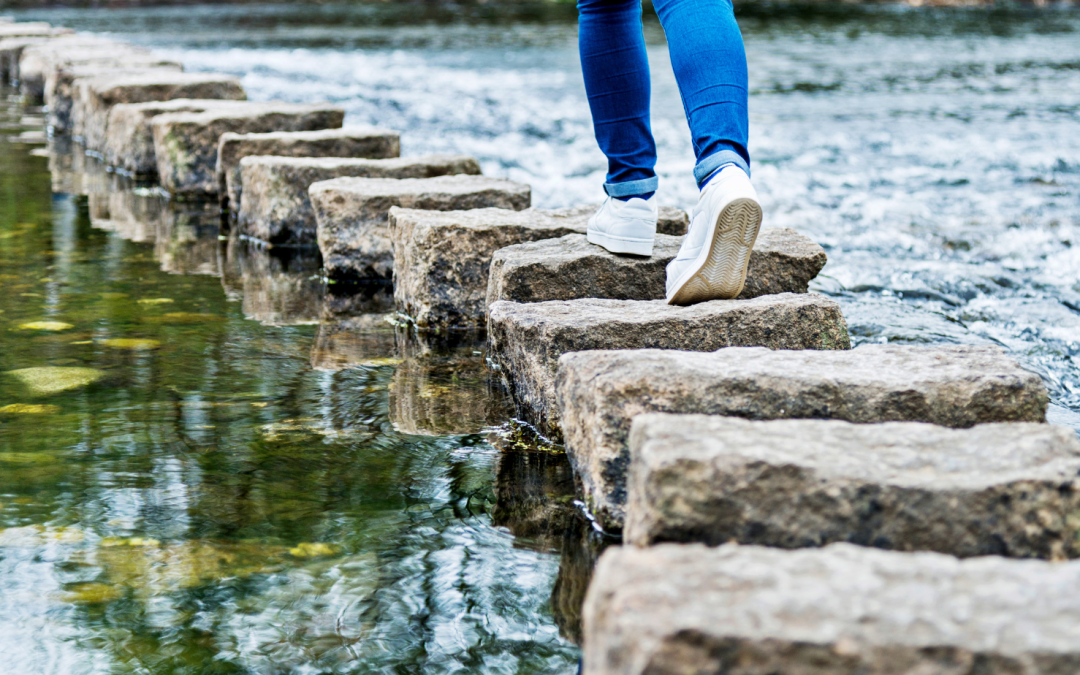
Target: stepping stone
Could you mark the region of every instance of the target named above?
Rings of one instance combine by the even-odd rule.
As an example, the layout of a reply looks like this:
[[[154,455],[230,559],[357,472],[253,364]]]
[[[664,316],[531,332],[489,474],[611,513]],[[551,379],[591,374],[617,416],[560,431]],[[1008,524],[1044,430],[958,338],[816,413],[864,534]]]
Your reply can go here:
[[[152,119],[160,114],[180,112],[204,112],[211,109],[225,108],[242,109],[250,104],[242,101],[177,99],[169,101],[114,105],[110,110],[106,127],[106,141],[102,153],[107,164],[118,169],[123,174],[143,179],[155,179],[158,171],[152,131]]]
[[[333,278],[390,278],[393,267],[393,252],[388,223],[388,212],[393,206],[440,211],[464,210],[489,207],[523,210],[529,207],[531,196],[530,186],[510,181],[479,176],[458,175],[424,179],[341,178],[312,184],[309,193],[317,221],[317,238],[326,271]]]
[[[574,233],[585,233],[588,219],[595,211],[595,205],[570,209],[514,211],[496,208],[442,212],[394,208],[390,214],[390,227],[394,253],[395,296],[399,309],[411,317],[418,327],[426,328],[483,326],[486,316],[486,296],[492,256],[505,247],[526,242],[548,241]],[[668,232],[685,232],[687,217],[680,209],[662,207],[657,229]]]
[[[47,42],[53,38],[45,37],[26,37],[12,38],[0,38],[0,76],[4,84],[11,85],[19,79],[19,63],[23,50],[27,47]]]
[[[621,529],[626,501],[626,471],[630,461],[628,438],[632,417],[645,412],[692,413],[758,419],[835,419],[858,423],[901,421],[925,422],[959,429],[990,422],[1044,422],[1048,397],[1040,377],[1023,369],[998,347],[945,345],[935,346],[864,345],[852,350],[808,351],[731,348],[709,353],[671,350],[599,351],[566,354],[560,359],[556,385],[561,424],[567,450],[582,485],[587,503],[606,528]],[[765,296],[746,303],[781,297],[811,298],[807,295]]]
[[[313,183],[344,177],[360,177],[402,179],[418,179],[457,174],[479,175],[481,167],[474,158],[457,155],[429,155],[417,157],[385,159],[256,156],[246,157],[240,162],[241,180],[243,195],[238,216],[238,230],[243,234],[277,245],[315,245],[317,224],[308,191]]]
[[[218,192],[223,201],[223,206],[231,208],[234,214],[239,211],[241,202],[240,160],[249,156],[306,157],[341,157],[379,159],[400,157],[400,140],[398,132],[374,127],[352,127],[317,131],[276,132],[257,134],[225,133],[219,141],[217,170]]]
[[[325,286],[320,274],[318,256],[313,252],[299,249],[269,250],[267,247],[230,237],[223,254],[219,255],[222,284],[229,299],[241,301],[241,308],[245,318],[271,326],[286,326],[315,324],[319,323]]]
[[[1057,563],[989,557],[965,560],[934,553],[899,553],[836,543],[825,548],[793,551],[731,544],[711,549],[702,546],[669,544],[650,548],[620,547],[607,550],[599,561],[584,607],[584,672],[593,675],[681,675],[685,673],[792,674],[967,674],[994,675],[1072,673],[1080,671],[1080,594],[1080,562]]]
[[[22,50],[14,76],[19,82],[21,93],[31,101],[43,101],[46,79],[49,74],[59,69],[81,64],[104,63],[114,63],[124,58],[136,56],[143,59],[149,54],[148,50],[135,47],[129,44],[93,35],[65,35],[51,39],[40,44],[28,45]]]
[[[648,300],[665,298],[666,266],[677,254],[682,238],[662,235],[657,236],[652,257],[616,255],[589,243],[581,234],[510,246],[499,250],[492,259],[487,294],[487,304],[503,300],[518,302],[535,302],[589,298]],[[746,284],[739,298],[744,299],[785,292],[804,293],[827,261],[825,251],[806,236],[787,228],[766,228],[761,231],[751,255]]]
[[[182,74],[182,64],[158,58],[149,53],[143,54],[130,54],[128,58],[58,66],[48,72],[45,79],[44,102],[48,109],[47,123],[55,133],[69,133],[82,138],[86,133],[87,99],[88,93],[83,81],[103,77],[131,77],[141,75],[153,76],[165,73]]]
[[[83,136],[88,149],[101,152],[106,146],[107,125],[111,108],[119,104],[133,104],[165,101],[177,99],[213,99],[239,101],[246,100],[246,94],[237,77],[204,73],[183,73],[159,69],[135,74],[112,74],[80,80],[77,84],[76,104],[73,113],[73,134]]]
[[[216,108],[202,112],[175,112],[158,115],[151,121],[160,182],[163,188],[173,194],[188,195],[211,195],[217,193],[218,185],[216,173],[218,147],[221,136],[226,133],[265,133],[277,131],[306,131],[341,128],[345,110],[339,107],[320,104],[312,105],[273,102],[263,103],[250,102],[241,107]]]
[[[759,346],[774,349],[848,349],[851,345],[839,304],[821,295],[785,293],[746,300],[713,301],[685,307],[670,306],[663,301],[588,299],[534,303],[496,302],[489,307],[487,331],[491,358],[498,363],[524,418],[538,426],[543,434],[557,437],[560,433],[555,381],[561,354],[589,350],[630,350],[650,348],[674,350],[711,351],[730,346]]]
[[[962,430],[914,422],[867,424],[820,420],[751,421],[737,418],[699,415],[643,414],[632,419],[624,540],[643,547],[661,542],[690,542],[717,545],[728,542],[790,548],[818,547],[837,541],[904,551],[928,550],[963,557],[987,555],[1058,560],[1080,557],[1080,474],[1080,442],[1071,428],[1032,423],[986,424]]]

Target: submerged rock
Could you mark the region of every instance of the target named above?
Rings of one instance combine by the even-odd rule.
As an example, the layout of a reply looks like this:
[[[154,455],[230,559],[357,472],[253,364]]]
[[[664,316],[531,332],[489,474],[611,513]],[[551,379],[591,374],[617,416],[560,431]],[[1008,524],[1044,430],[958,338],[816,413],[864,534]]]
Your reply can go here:
[[[68,330],[75,326],[68,323],[57,321],[47,321],[38,321],[21,324],[17,327],[22,330],[30,330],[56,332]]]
[[[429,155],[416,157],[384,159],[256,156],[243,158],[239,164],[243,194],[238,216],[238,229],[242,234],[278,245],[315,245],[317,224],[308,191],[311,184],[342,177],[360,177],[394,179],[418,179],[457,174],[476,175],[480,173],[479,163],[474,158],[458,155]]]
[[[134,351],[147,351],[157,349],[162,345],[158,340],[146,339],[122,338],[113,338],[100,341],[103,346],[119,349]]]
[[[104,372],[93,368],[75,367],[51,367],[36,367],[7,371],[7,374],[17,380],[34,396],[42,396],[55,394],[84,387],[96,382],[105,376]]]
[[[60,407],[55,405],[35,404],[27,404],[22,403],[18,404],[11,404],[0,407],[0,414],[52,414],[60,412]]]
[[[990,675],[1076,672],[1080,667],[1080,625],[1072,619],[1080,612],[1080,562],[1054,563],[988,557],[965,560],[934,553],[898,553],[837,543],[821,549],[791,551],[731,544],[712,549],[697,545],[664,545],[648,548],[625,547],[608,549],[599,561],[585,604],[584,672],[596,675],[681,675],[685,673],[983,673]]]
[[[466,210],[489,207],[506,208],[519,211],[529,207],[532,192],[528,186],[510,181],[470,175],[459,175],[422,179],[341,178],[313,184],[309,191],[318,224],[317,238],[327,272],[331,277],[374,278],[390,278],[393,266],[393,248],[388,225],[388,212],[393,207],[446,211]]]
[[[913,421],[960,428],[991,422],[1044,422],[1048,396],[1041,379],[995,347],[863,345],[853,350],[811,351],[729,348],[710,353],[665,350],[599,351],[564,354],[560,359],[556,387],[566,447],[590,507],[606,528],[621,529],[626,501],[626,474],[630,459],[628,437],[632,418],[646,412],[694,413],[758,419],[835,419],[858,423]]]

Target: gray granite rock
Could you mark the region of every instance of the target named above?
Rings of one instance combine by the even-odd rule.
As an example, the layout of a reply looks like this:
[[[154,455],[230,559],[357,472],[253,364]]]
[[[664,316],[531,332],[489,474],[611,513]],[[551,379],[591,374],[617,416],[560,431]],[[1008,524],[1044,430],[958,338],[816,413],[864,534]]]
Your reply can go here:
[[[158,115],[177,112],[204,112],[211,109],[227,108],[242,109],[249,105],[242,101],[176,99],[168,101],[133,104],[118,104],[111,108],[106,129],[106,141],[102,154],[106,163],[126,175],[148,180],[157,177],[157,165],[152,130],[152,119]]]
[[[415,157],[384,159],[256,156],[246,157],[240,162],[241,180],[243,195],[237,220],[239,232],[276,245],[315,245],[317,224],[308,191],[311,184],[343,177],[361,177],[391,179],[420,179],[459,174],[477,175],[481,172],[478,162],[471,157],[456,155],[430,155]]]
[[[628,439],[632,417],[645,412],[695,413],[763,420],[789,418],[839,419],[857,423],[912,421],[959,428],[993,422],[1044,422],[1048,396],[1042,381],[996,347],[863,345],[853,350],[808,351],[731,348],[710,353],[660,350],[578,352],[562,355],[555,384],[565,443],[590,507],[608,529],[621,529],[626,501],[626,473],[630,458]],[[784,296],[765,296],[749,303]]]
[[[340,157],[379,159],[400,157],[400,140],[398,132],[374,127],[351,127],[316,131],[279,132],[248,134],[227,133],[222,135],[219,143],[216,173],[218,184],[218,192],[224,207],[231,209],[234,214],[240,210],[241,201],[240,160],[250,156],[304,157]]]
[[[393,266],[393,251],[388,224],[388,212],[393,207],[446,211],[491,207],[521,210],[528,208],[531,198],[530,188],[526,185],[505,180],[469,175],[458,175],[424,179],[341,178],[313,184],[308,190],[318,223],[317,238],[327,274],[337,277],[372,278],[390,278]]]
[[[676,256],[682,237],[658,235],[650,258],[613,254],[600,247],[588,243],[582,234],[564,237],[509,246],[498,251],[492,259],[487,291],[487,304],[499,301],[532,302],[594,298],[640,300],[661,299],[665,297],[666,264]],[[806,293],[809,283],[825,265],[827,258],[823,249],[804,235],[787,228],[764,228],[760,233],[750,258],[746,284],[739,298],[744,299],[785,292]]]
[[[73,113],[73,134],[82,137],[87,148],[99,152],[105,149],[108,120],[111,108],[116,105],[167,101],[178,99],[211,99],[237,101],[245,101],[246,95],[238,79],[233,76],[204,73],[186,73],[158,69],[137,73],[109,74],[78,80],[76,101]]]
[[[399,310],[409,315],[418,327],[429,328],[483,326],[486,316],[485,298],[492,256],[505,247],[524,242],[534,242],[584,232],[594,206],[573,209],[515,211],[495,208],[444,212],[394,208],[390,214],[390,228],[394,251],[395,295]],[[671,231],[684,226],[685,215],[680,209],[663,208],[659,228]]]
[[[821,420],[752,421],[725,416],[653,414],[638,415],[632,421],[624,541],[643,546],[664,542],[689,542],[716,545],[729,542],[791,548],[815,547],[839,541],[896,550],[928,550],[963,557],[983,555],[1053,559],[1080,558],[1080,444],[1073,429],[1033,423],[1000,423],[957,429],[912,422],[868,424]]]
[[[744,300],[716,301],[685,307],[673,307],[662,301],[640,301],[593,299],[531,303],[496,302],[488,308],[488,334],[491,357],[499,364],[523,416],[547,434],[559,435],[559,411],[555,398],[555,377],[560,356],[568,352],[610,349],[627,350],[651,348],[710,351],[730,346],[761,346],[776,349],[849,349],[850,343],[841,310],[834,301],[817,294],[795,294],[787,293]]]
[[[86,82],[95,78],[146,76],[151,77],[165,73],[182,74],[182,67],[179,63],[159,58],[149,53],[134,53],[121,58],[96,60],[88,63],[67,64],[54,67],[46,74],[44,94],[44,102],[48,109],[47,123],[55,133],[68,133],[81,139],[85,139],[88,107]]]
[[[598,564],[584,606],[584,672],[588,675],[671,675],[728,673],[742,675],[919,675],[1053,675],[1080,672],[1080,562],[1055,563],[987,557],[964,560],[935,553],[901,553],[841,544],[795,551],[731,544],[711,549],[698,545],[665,545],[648,548],[623,547],[606,550]]]
[[[217,108],[203,112],[177,112],[158,115],[151,121],[159,177],[162,187],[173,194],[192,195],[216,195],[218,187],[216,172],[218,147],[221,136],[226,133],[265,133],[279,131],[308,131],[341,128],[344,112],[340,107],[318,104],[311,105],[274,102],[262,103],[251,102],[241,107]]]

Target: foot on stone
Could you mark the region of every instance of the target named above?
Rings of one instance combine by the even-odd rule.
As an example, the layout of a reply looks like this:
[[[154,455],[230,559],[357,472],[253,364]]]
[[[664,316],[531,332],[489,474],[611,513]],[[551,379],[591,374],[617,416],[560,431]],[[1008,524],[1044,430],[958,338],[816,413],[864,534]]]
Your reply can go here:
[[[602,247],[613,253],[651,256],[657,227],[658,211],[655,195],[646,200],[638,197],[623,201],[609,196],[595,214],[589,219],[587,229],[587,240],[591,243]]]
[[[730,299],[738,296],[745,283],[750,254],[755,243],[762,219],[762,212],[756,193],[746,173],[732,165],[721,170],[705,187],[692,214],[690,228],[677,256],[667,267],[667,302],[673,305],[687,305],[715,299]]]

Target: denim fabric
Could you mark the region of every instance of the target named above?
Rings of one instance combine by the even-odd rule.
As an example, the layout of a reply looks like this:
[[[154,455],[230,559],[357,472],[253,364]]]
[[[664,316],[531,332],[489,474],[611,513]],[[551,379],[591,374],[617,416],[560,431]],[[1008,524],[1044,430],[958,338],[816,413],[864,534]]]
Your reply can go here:
[[[742,40],[730,0],[652,0],[667,37],[671,59],[691,133],[697,161],[694,177],[700,185],[723,164],[734,163],[749,173],[747,96],[747,66]],[[605,189],[611,196],[626,196],[627,190],[655,191],[656,146],[651,131],[649,109],[651,88],[648,63],[642,28],[640,0],[578,0],[579,20],[579,46],[583,73],[598,144],[610,162]],[[643,184],[649,178],[655,182]]]

